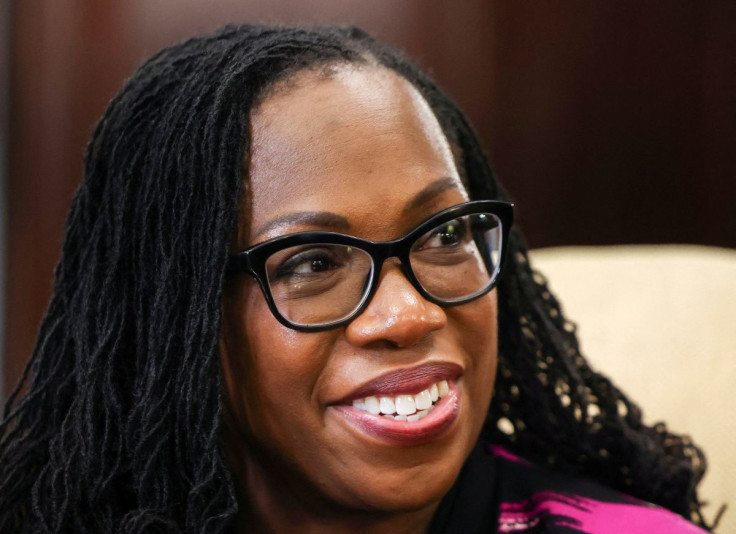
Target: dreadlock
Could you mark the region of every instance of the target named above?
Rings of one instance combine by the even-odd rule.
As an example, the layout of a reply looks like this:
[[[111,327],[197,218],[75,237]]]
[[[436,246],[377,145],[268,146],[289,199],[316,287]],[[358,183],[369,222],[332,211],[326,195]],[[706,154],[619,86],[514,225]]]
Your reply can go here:
[[[229,244],[237,223],[239,199],[247,183],[243,156],[249,152],[248,113],[271,86],[297,72],[342,63],[375,63],[398,72],[418,88],[434,111],[453,149],[471,198],[509,198],[495,180],[473,130],[457,107],[430,79],[396,51],[380,45],[357,28],[230,26],[161,51],[144,63],[113,100],[95,130],[85,155],[85,176],[71,207],[53,293],[32,357],[7,404],[0,430],[0,532],[222,532],[238,509],[234,487],[221,447],[222,388],[218,350],[221,293]],[[644,426],[640,410],[609,381],[589,367],[579,350],[573,325],[566,320],[542,276],[532,270],[521,233],[513,229],[507,270],[499,286],[499,374],[483,435],[523,455],[583,475],[701,522],[695,488],[705,469],[704,456],[687,438],[670,434],[663,425]]]

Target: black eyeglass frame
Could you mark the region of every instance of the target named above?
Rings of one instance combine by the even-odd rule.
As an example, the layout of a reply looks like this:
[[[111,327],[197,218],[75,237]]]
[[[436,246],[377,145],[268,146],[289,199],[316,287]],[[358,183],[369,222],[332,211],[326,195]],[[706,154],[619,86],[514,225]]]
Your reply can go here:
[[[467,202],[450,207],[430,217],[402,237],[391,241],[376,242],[336,232],[320,231],[307,231],[276,237],[229,256],[227,266],[227,274],[245,272],[254,277],[258,283],[272,313],[281,324],[298,331],[309,332],[323,331],[347,324],[360,314],[365,309],[375,293],[383,264],[388,258],[397,257],[404,275],[423,298],[430,302],[444,307],[460,305],[481,297],[496,287],[504,265],[507,254],[509,233],[513,222],[513,203],[493,200],[480,200]],[[281,250],[302,244],[335,244],[354,247],[364,251],[371,257],[372,263],[367,282],[367,290],[351,314],[332,322],[318,325],[304,325],[291,322],[280,313],[272,296],[268,281],[266,262],[271,255]],[[426,291],[416,277],[411,267],[410,258],[411,248],[417,239],[430,230],[445,222],[474,213],[487,213],[497,216],[501,223],[500,257],[494,278],[486,289],[459,300],[448,301],[435,297]]]

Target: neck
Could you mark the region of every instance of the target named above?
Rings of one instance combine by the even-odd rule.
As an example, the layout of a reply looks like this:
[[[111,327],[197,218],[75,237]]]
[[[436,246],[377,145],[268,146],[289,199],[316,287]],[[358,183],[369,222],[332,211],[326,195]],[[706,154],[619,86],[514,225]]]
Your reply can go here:
[[[297,510],[286,506],[262,506],[263,502],[255,503],[251,501],[246,505],[242,506],[233,524],[233,533],[243,533],[248,532],[276,534],[297,532],[309,534],[314,534],[327,532],[339,534],[353,534],[357,533],[374,534],[383,534],[387,532],[402,534],[418,534],[427,532],[434,509],[392,514],[381,514],[366,512],[358,512],[339,514],[319,514],[301,509]],[[280,501],[284,497],[279,495]]]

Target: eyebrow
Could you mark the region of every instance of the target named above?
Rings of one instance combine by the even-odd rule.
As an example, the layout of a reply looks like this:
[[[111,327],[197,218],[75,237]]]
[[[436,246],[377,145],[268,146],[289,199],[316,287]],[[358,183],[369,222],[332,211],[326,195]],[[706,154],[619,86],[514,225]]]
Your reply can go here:
[[[306,211],[291,213],[276,217],[260,227],[254,235],[257,237],[281,227],[287,227],[297,225],[305,225],[345,231],[351,228],[349,221],[344,217],[333,212],[317,211]],[[450,177],[444,177],[428,185],[408,201],[402,210],[403,215],[421,206],[447,190],[457,188],[457,179]]]
[[[280,227],[287,227],[297,225],[306,225],[330,228],[337,230],[346,230],[350,228],[350,224],[346,218],[340,215],[330,212],[305,211],[292,213],[276,217],[263,225],[259,228],[255,235],[258,236],[276,229]]]
[[[437,196],[450,189],[457,189],[458,183],[457,179],[449,176],[439,179],[429,184],[415,195],[405,206],[402,211],[403,215],[418,208],[424,204],[432,200]]]

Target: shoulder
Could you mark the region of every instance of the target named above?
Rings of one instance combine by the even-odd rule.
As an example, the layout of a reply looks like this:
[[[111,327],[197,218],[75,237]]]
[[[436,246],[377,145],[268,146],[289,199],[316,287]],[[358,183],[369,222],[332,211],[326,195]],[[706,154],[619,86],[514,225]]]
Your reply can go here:
[[[615,533],[644,534],[666,533],[671,534],[703,533],[703,530],[673,512],[626,495],[588,480],[552,471],[522,459],[497,446],[488,446],[486,453],[492,458],[497,486],[498,532],[528,533],[611,534]]]

